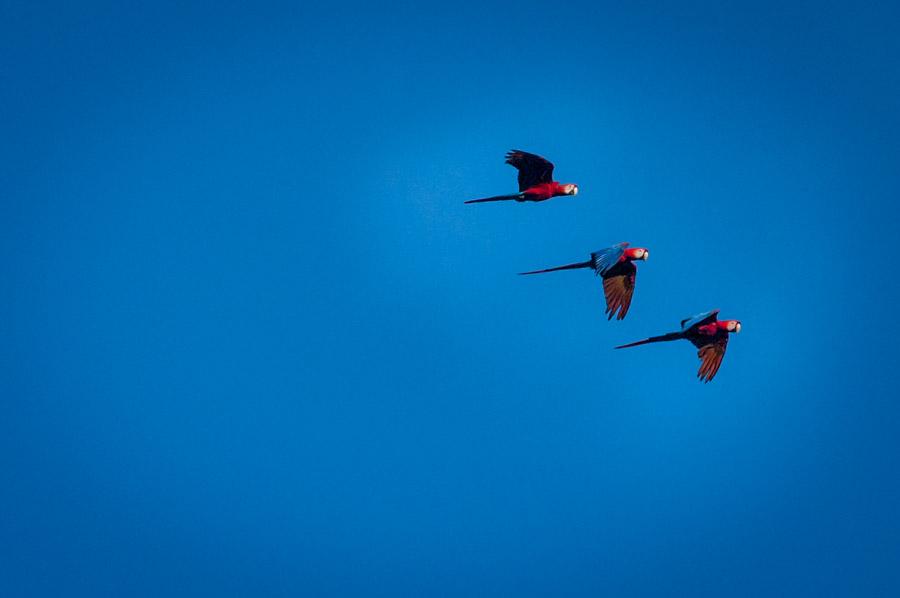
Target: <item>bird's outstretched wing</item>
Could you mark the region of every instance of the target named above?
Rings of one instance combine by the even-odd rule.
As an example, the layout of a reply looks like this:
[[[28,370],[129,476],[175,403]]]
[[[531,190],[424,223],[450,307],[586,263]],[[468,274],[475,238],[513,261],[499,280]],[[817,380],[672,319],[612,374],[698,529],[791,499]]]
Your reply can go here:
[[[715,320],[720,310],[716,309],[708,312],[702,313],[682,320],[681,323],[682,331],[687,331],[695,326],[708,324]]]
[[[552,163],[540,156],[519,150],[510,150],[506,156],[506,163],[512,165],[519,171],[518,178],[519,191],[523,191],[538,184],[551,182],[554,166]]]
[[[603,285],[606,302],[606,313],[609,320],[615,316],[618,320],[624,319],[629,309],[633,296],[637,269],[635,265],[628,260],[617,264],[603,273]]]
[[[725,354],[728,341],[728,332],[721,330],[712,336],[693,335],[688,338],[694,345],[698,347],[698,356],[701,362],[697,375],[705,384],[714,378],[720,367]]]
[[[624,242],[607,248],[596,251],[590,254],[594,269],[597,275],[602,275],[617,264],[623,253],[630,243]]]

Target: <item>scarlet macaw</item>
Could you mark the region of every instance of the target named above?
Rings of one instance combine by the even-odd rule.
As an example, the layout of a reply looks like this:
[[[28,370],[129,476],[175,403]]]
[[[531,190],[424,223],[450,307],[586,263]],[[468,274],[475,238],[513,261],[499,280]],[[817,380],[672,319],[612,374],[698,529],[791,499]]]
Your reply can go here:
[[[649,343],[686,339],[698,348],[698,357],[702,360],[697,376],[706,383],[714,378],[722,362],[726,349],[730,333],[740,333],[742,324],[737,320],[729,320],[721,321],[717,320],[718,309],[681,320],[681,330],[616,347],[618,349],[636,346]]]
[[[623,242],[608,248],[602,249],[592,253],[590,260],[582,262],[541,270],[520,273],[526,275],[569,269],[592,268],[598,276],[603,277],[603,284],[606,301],[606,313],[611,320],[614,315],[619,320],[624,319],[630,306],[634,290],[637,269],[633,261],[638,260],[647,260],[650,252],[645,248],[628,248],[629,243]]]
[[[578,186],[574,184],[562,184],[552,180],[554,165],[542,157],[519,150],[512,150],[506,154],[506,163],[512,165],[519,171],[518,176],[519,193],[471,200],[464,202],[465,204],[509,200],[515,200],[520,202],[529,201],[540,202],[557,196],[570,195],[575,196],[578,192]]]

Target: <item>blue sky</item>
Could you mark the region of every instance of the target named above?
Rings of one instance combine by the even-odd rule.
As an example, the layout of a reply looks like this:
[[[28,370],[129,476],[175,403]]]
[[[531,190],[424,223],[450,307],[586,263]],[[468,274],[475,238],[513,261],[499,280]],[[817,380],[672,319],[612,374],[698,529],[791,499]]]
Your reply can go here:
[[[895,305],[900,142],[898,10],[888,3],[685,3],[409,4],[392,7],[174,3],[155,7],[7,5],[1,27],[0,148],[2,303],[0,434],[0,594],[5,596],[318,595],[896,596],[900,590],[900,501]],[[583,270],[522,279],[515,272],[583,260],[590,251],[621,241],[651,248],[627,320],[606,322],[599,281]],[[713,383],[698,384],[696,351],[684,342],[613,352],[612,346],[675,329],[680,318],[715,307],[744,323]],[[559,180],[579,183],[580,194],[540,204],[463,205],[462,200],[515,191],[515,172],[502,158],[514,146],[553,159]]]

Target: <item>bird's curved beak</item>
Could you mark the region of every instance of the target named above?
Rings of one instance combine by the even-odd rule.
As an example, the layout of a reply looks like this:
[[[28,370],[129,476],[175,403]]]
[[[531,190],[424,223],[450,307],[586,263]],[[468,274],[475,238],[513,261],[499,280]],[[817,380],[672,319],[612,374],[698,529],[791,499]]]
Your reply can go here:
[[[642,260],[646,262],[649,258],[649,251],[647,250],[645,250],[643,254]]]
[[[736,323],[734,331],[736,333],[740,333],[741,331],[741,323]]]

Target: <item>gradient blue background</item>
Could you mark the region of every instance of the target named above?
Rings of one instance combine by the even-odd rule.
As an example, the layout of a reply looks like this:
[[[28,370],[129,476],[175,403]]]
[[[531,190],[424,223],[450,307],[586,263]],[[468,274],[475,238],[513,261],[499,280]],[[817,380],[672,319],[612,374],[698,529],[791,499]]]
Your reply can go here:
[[[900,458],[897,348],[900,46],[893,3],[675,3],[669,5],[478,3],[242,7],[238,2],[126,8],[114,2],[84,6],[5,4],[0,29],[0,190],[2,194],[0,360],[0,596],[341,596],[345,595],[900,596]],[[522,279],[515,272],[585,259],[588,251],[624,240],[651,248],[627,321],[605,321],[599,282],[585,271]],[[697,384],[695,351],[686,343],[613,352],[611,346],[673,329],[680,318],[715,307],[744,322],[714,383]],[[555,160],[559,179],[580,183],[581,194],[541,204],[462,205],[465,199],[515,190],[515,172],[502,161],[512,146]]]

